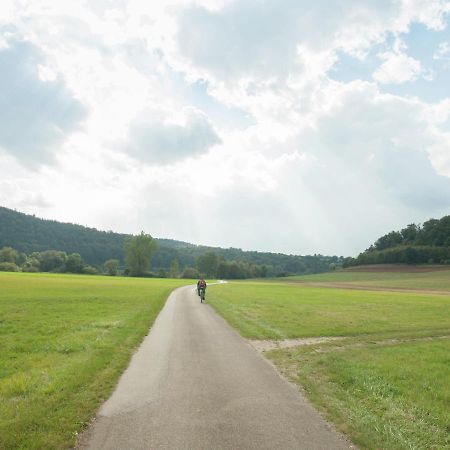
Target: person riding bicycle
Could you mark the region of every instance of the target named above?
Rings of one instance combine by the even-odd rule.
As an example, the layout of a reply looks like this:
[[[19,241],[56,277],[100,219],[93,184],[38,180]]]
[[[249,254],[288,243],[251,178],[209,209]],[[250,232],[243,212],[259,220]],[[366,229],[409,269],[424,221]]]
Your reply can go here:
[[[197,283],[197,290],[199,297],[200,295],[200,291],[203,290],[201,289],[206,290],[207,285],[206,282],[203,277],[199,279]]]

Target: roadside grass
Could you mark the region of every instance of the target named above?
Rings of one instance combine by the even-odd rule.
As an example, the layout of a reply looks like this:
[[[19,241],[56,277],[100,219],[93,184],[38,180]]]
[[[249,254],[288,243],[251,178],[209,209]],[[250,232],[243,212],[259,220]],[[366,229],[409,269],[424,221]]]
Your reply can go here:
[[[402,336],[437,336],[449,333],[450,325],[450,296],[395,292],[373,291],[361,291],[327,288],[321,288],[298,285],[251,282],[240,282],[208,287],[208,302],[233,326],[246,338],[255,339],[280,339],[322,336],[353,336],[357,335]]]
[[[266,354],[287,378],[301,385],[307,395],[319,409],[362,449],[412,449],[417,450],[450,448],[450,349],[450,339],[442,341],[406,343],[383,347],[365,347],[334,351],[331,343],[325,352],[320,346],[308,346],[285,350],[272,350]]]
[[[140,279],[132,278],[49,274],[0,273],[0,449],[60,449],[73,447],[78,434],[91,419],[99,406],[111,393],[119,377],[127,365],[133,351],[143,338],[159,312],[171,290],[187,283],[182,280]]]
[[[270,282],[238,282],[209,288],[209,303],[247,339],[280,339],[327,336],[341,336],[345,339],[270,351],[265,353],[288,378],[300,385],[307,396],[334,424],[362,449],[417,450],[450,448],[450,295],[423,294],[406,292],[368,291],[312,287],[300,284],[285,284]]]
[[[417,272],[413,273],[403,272],[362,272],[342,271],[320,274],[289,277],[284,280],[288,282],[344,283],[351,285],[362,285],[370,287],[402,288],[407,289],[420,289],[450,291],[450,269],[428,272]]]

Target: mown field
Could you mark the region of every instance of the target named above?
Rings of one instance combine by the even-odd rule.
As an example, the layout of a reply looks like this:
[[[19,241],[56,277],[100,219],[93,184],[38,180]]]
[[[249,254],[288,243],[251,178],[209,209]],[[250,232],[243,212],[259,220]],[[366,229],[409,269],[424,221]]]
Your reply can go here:
[[[395,288],[414,289],[450,291],[450,268],[446,270],[439,270],[428,272],[397,272],[393,271],[385,272],[376,272],[370,271],[366,272],[348,271],[340,271],[328,273],[304,276],[290,277],[285,280],[290,282],[313,283],[346,283],[350,286],[356,286],[378,287]]]
[[[322,282],[336,283],[337,273],[308,277],[291,282],[237,282],[209,288],[208,302],[233,326],[246,338],[280,340],[286,339],[324,336],[343,337],[338,340],[269,351],[265,353],[290,380],[294,381],[322,413],[362,449],[450,449],[450,288],[448,295],[425,292],[405,292],[375,291],[313,286],[297,282],[320,278]],[[450,271],[419,274],[397,273],[345,273],[346,283],[384,283],[389,280],[397,286],[409,289],[423,288],[422,280],[426,280],[427,287],[438,286],[441,291],[450,285]]]
[[[127,365],[133,351],[143,338],[162,307],[170,291],[187,282],[179,280],[143,279],[53,274],[0,273],[0,449],[57,449],[70,448],[75,444],[78,433],[92,417],[98,407],[111,393],[120,375]]]

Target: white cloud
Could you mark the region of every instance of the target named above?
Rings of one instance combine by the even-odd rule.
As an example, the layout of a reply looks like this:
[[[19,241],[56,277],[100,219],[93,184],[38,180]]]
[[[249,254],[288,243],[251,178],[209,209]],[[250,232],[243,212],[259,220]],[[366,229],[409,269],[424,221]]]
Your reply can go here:
[[[403,53],[388,52],[379,55],[384,62],[380,65],[374,73],[373,78],[380,83],[387,84],[391,83],[396,84],[401,84],[410,81],[414,81],[422,74],[424,70],[420,61],[413,58]]]
[[[55,156],[70,133],[77,129],[86,113],[85,107],[68,91],[63,81],[56,78],[43,80],[40,76],[40,62],[42,58],[38,49],[24,41],[14,40],[8,43],[8,47],[0,51],[0,84],[3,93],[0,97],[0,148],[10,153],[25,164],[44,164],[55,160]]]
[[[450,43],[445,41],[440,43],[437,50],[436,51],[433,55],[433,59],[437,60],[441,60],[450,61]]]
[[[151,112],[141,114],[131,125],[126,139],[121,145],[129,155],[143,162],[159,164],[171,163],[187,157],[192,157],[205,152],[212,146],[221,143],[220,139],[205,116],[199,112],[188,110],[182,123],[167,122],[152,116]]]
[[[0,26],[13,27],[43,58],[19,60],[32,62],[32,82],[28,65],[16,64],[17,79],[21,73],[33,88],[22,109],[27,112],[34,103],[46,130],[33,153],[45,162],[56,156],[58,167],[25,168],[9,155],[27,156],[27,142],[15,132],[16,149],[0,155],[0,163],[8,175],[0,183],[0,203],[49,217],[125,232],[147,231],[157,236],[177,238],[200,243],[299,253],[355,253],[388,230],[448,212],[450,195],[449,108],[445,102],[435,105],[383,93],[384,83],[402,83],[429,75],[420,62],[407,55],[403,39],[413,22],[423,23],[430,29],[443,29],[450,2],[438,0],[327,1],[213,0],[147,2],[142,0],[96,2],[22,1],[0,12]],[[328,72],[343,54],[353,55],[363,64],[381,46],[385,49],[382,64],[373,77],[379,83],[341,83],[329,79]],[[63,102],[87,105],[82,129],[77,129],[81,119],[75,115],[61,126]],[[239,107],[234,126],[220,120],[220,114]],[[21,122],[8,103],[0,111],[15,126]],[[42,88],[55,101],[32,102]],[[53,135],[52,120],[63,133]],[[435,56],[445,55],[445,45]]]

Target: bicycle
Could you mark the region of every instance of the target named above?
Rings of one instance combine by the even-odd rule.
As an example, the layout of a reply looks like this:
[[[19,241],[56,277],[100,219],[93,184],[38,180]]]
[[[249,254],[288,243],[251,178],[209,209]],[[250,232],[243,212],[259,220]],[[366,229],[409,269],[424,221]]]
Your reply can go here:
[[[202,304],[205,300],[205,290],[206,292],[205,288],[200,288],[199,290],[199,294],[201,301]]]

